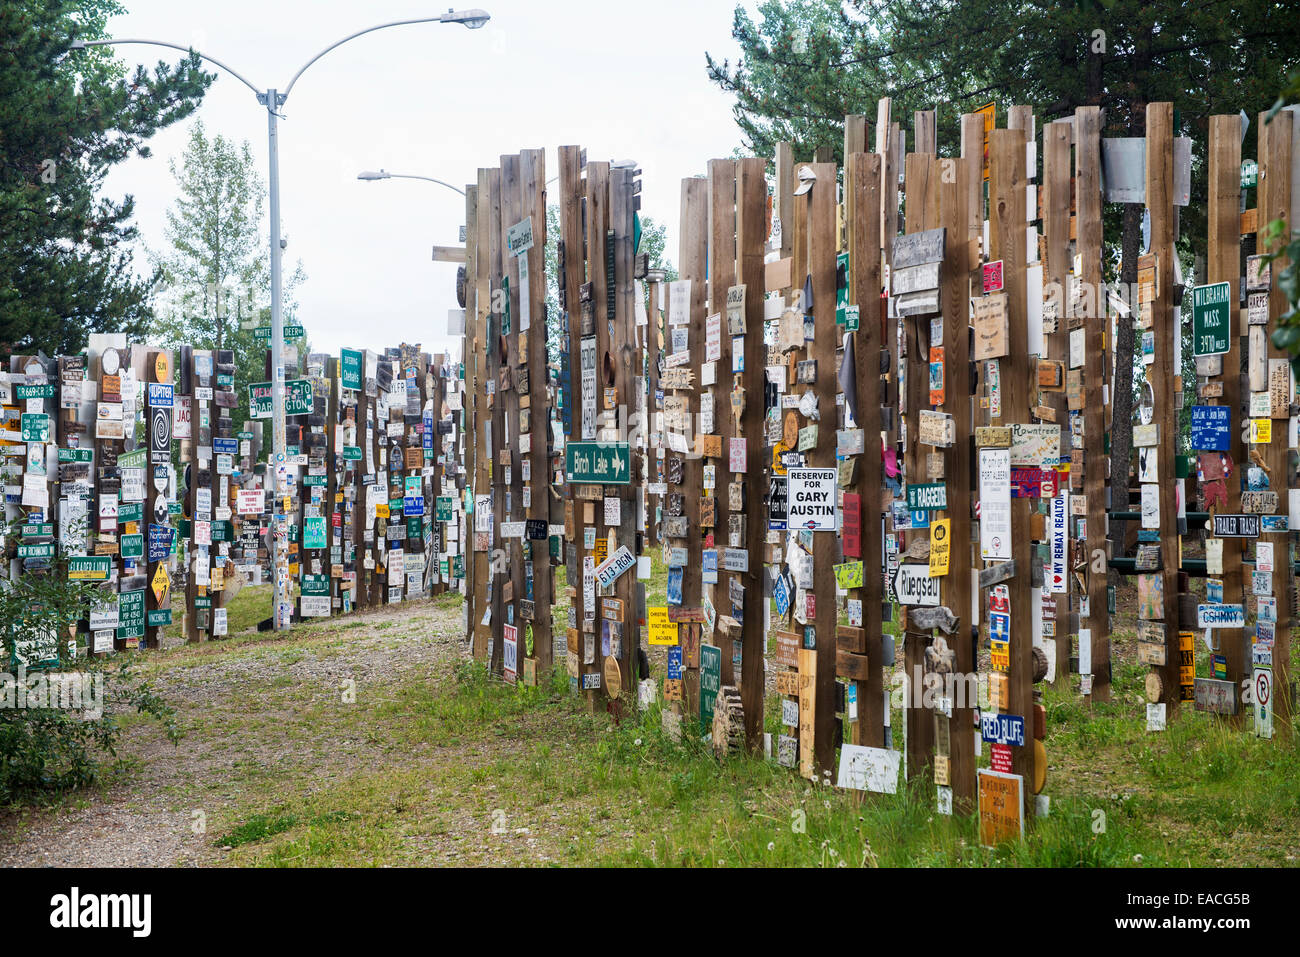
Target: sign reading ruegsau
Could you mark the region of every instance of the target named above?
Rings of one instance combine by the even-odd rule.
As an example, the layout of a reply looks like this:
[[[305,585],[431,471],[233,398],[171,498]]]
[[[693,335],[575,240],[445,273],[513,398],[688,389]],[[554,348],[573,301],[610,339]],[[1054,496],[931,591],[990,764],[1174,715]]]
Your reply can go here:
[[[628,443],[572,442],[566,445],[566,468],[568,481],[572,483],[603,484],[628,484],[630,480],[630,448]]]
[[[940,578],[930,577],[928,565],[901,563],[894,575],[894,586],[900,605],[915,605],[936,606],[940,604]]]

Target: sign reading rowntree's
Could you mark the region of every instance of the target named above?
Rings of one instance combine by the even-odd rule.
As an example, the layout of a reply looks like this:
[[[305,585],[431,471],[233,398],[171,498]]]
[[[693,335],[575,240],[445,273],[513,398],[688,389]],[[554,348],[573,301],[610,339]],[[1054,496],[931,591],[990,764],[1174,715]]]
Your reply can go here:
[[[289,380],[285,384],[285,415],[298,415],[311,414],[313,410],[313,395],[310,379]],[[250,417],[257,419],[272,417],[272,382],[250,384]]]

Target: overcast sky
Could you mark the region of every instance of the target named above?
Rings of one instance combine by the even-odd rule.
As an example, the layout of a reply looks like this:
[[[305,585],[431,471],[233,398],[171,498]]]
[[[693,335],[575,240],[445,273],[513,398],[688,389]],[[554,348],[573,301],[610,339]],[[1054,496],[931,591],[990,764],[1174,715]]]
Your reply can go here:
[[[323,58],[302,75],[282,113],[280,155],[286,274],[300,258],[308,278],[299,291],[300,313],[316,349],[337,354],[341,346],[380,348],[418,340],[429,352],[449,348],[445,315],[454,305],[455,266],[431,262],[433,244],[456,244],[464,215],[463,197],[439,185],[409,180],[358,182],[355,174],[366,168],[433,176],[458,186],[476,181],[477,168],[498,165],[500,154],[545,146],[548,179],[558,173],[554,150],[558,145],[583,145],[590,159],[634,159],[644,171],[642,213],[668,224],[670,258],[676,260],[680,181],[741,145],[729,97],[706,80],[704,52],[735,58],[737,47],[730,35],[734,0],[656,0],[641,4],[610,0],[476,0],[493,18],[481,31],[435,23],[396,27],[353,40]],[[366,4],[319,0],[219,0],[124,0],[131,12],[109,22],[112,37],[164,40],[192,46],[226,63],[259,87],[283,86],[306,60],[341,37],[381,22],[437,14],[445,6],[412,0],[381,0]],[[152,141],[153,159],[128,161],[109,175],[108,194],[134,193],[141,236],[150,248],[163,248],[164,212],[177,196],[166,158],[181,155],[192,119],[164,131]],[[209,133],[250,141],[265,179],[268,119],[249,88],[218,70],[219,76],[197,111]],[[169,51],[124,45],[119,54],[133,63],[176,59]]]

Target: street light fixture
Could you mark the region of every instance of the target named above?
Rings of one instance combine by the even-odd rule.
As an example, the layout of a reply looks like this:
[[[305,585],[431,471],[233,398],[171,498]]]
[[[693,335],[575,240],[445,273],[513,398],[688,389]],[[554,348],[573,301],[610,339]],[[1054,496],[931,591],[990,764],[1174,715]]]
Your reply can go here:
[[[461,11],[450,10],[440,15],[382,23],[356,32],[326,47],[304,63],[281,92],[274,88],[260,89],[241,74],[221,61],[186,46],[164,41],[144,39],[76,40],[69,47],[77,51],[91,47],[136,44],[160,46],[194,54],[229,73],[253,91],[259,104],[266,109],[268,120],[269,197],[271,272],[271,321],[273,450],[272,560],[275,567],[273,625],[276,630],[288,629],[291,616],[290,591],[288,577],[288,526],[284,505],[287,476],[285,406],[284,401],[285,379],[282,303],[282,253],[287,243],[280,237],[280,205],[278,127],[279,111],[301,74],[323,56],[350,40],[386,28],[427,22],[458,23],[473,31],[482,27],[491,19],[488,13],[478,8]]]
[[[464,190],[444,181],[432,177],[410,174],[395,174],[381,169],[377,171],[363,171],[357,175],[357,179],[363,181],[373,181],[397,178],[424,180],[438,184],[453,190],[462,196],[466,195]]]

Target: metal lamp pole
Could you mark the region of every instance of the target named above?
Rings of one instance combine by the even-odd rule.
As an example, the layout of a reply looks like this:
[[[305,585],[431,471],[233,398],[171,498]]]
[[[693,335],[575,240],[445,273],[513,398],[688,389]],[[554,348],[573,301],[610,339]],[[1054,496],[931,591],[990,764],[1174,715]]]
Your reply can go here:
[[[313,56],[295,73],[282,93],[273,88],[262,90],[225,63],[185,46],[163,41],[143,39],[118,39],[72,42],[70,49],[131,44],[161,46],[196,54],[202,59],[226,71],[251,89],[268,115],[268,140],[271,277],[271,318],[273,457],[272,558],[275,567],[273,625],[276,630],[288,629],[292,613],[288,569],[288,530],[285,503],[287,484],[284,345],[282,307],[282,255],[285,244],[280,235],[280,191],[278,129],[279,112],[301,74],[323,56],[344,43],[366,34],[390,27],[430,22],[459,23],[470,29],[479,29],[488,22],[491,16],[480,8],[461,11],[450,10],[442,15],[388,22],[357,31],[328,46]]]

